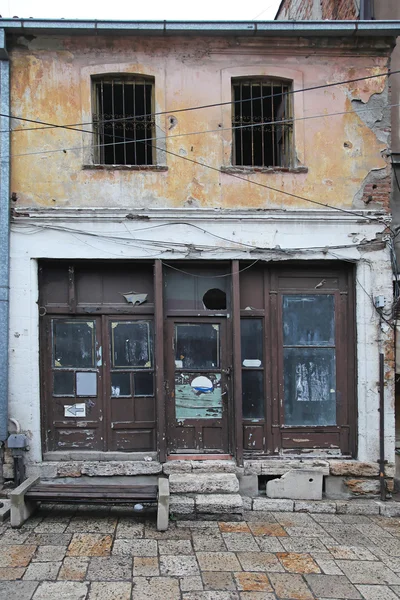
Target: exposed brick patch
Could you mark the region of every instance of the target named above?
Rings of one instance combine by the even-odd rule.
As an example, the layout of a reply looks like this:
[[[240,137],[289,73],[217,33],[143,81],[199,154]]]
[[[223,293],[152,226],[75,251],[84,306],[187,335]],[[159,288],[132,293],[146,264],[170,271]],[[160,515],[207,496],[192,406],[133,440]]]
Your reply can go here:
[[[387,175],[385,178],[377,180],[373,182],[366,184],[363,191],[362,200],[365,205],[374,204],[378,203],[384,208],[388,210],[390,205],[391,185],[391,176]]]

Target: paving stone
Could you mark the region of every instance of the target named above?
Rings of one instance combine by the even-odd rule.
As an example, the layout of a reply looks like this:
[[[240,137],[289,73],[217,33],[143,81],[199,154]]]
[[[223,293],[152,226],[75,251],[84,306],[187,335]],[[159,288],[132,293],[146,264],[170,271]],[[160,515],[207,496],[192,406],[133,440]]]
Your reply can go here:
[[[1,568],[0,569],[0,581],[9,581],[21,579],[26,570],[24,567],[20,567],[12,568],[3,567]]]
[[[231,552],[198,552],[196,553],[199,564],[202,571],[240,571],[241,567],[235,554]]]
[[[323,597],[324,598],[355,600],[361,599],[361,596],[354,586],[349,582],[347,578],[343,576],[310,574],[305,576],[306,581],[317,598]]]
[[[186,539],[191,540],[191,535],[192,529],[180,527],[179,528],[174,524],[170,522],[168,530],[164,531],[158,531],[155,523],[148,524],[147,522],[145,525],[144,538],[149,539],[161,540],[182,539]]]
[[[117,521],[115,518],[108,517],[102,518],[91,518],[83,517],[78,515],[78,516],[72,518],[71,522],[66,529],[66,533],[77,533],[81,532],[88,533],[114,533],[116,527]],[[37,531],[37,528],[34,530]]]
[[[255,537],[256,542],[259,547],[261,551],[268,552],[275,552],[284,551],[284,547],[283,547],[281,542],[281,538],[275,537]]]
[[[114,556],[107,558],[92,558],[89,563],[86,577],[88,581],[108,581],[129,580],[132,575],[132,558],[128,558],[121,556]]]
[[[371,524],[371,519],[375,517],[370,517],[363,515],[343,514],[339,514],[338,518],[342,523],[347,524],[357,525],[362,524]]]
[[[389,587],[380,585],[356,585],[357,589],[361,592],[362,595],[365,600],[398,600],[398,597]]]
[[[64,560],[58,575],[58,580],[82,581],[85,579],[88,566],[90,559],[86,558],[66,557]]]
[[[0,567],[26,567],[29,563],[36,550],[36,546],[32,545],[7,545],[9,546],[0,547]]]
[[[171,541],[163,540],[158,541],[159,555],[186,555],[193,554],[193,550],[191,542],[188,540],[169,540]]]
[[[214,521],[204,520],[196,521],[192,521],[188,520],[190,521],[180,521],[176,523],[177,528],[201,529],[208,529],[210,528],[219,530],[219,527],[218,522]]]
[[[67,550],[67,546],[58,546],[44,545],[38,547],[36,552],[33,558],[32,557],[32,562],[62,561],[64,558]]]
[[[269,577],[275,592],[278,598],[294,598],[297,600],[313,600],[313,596],[303,580],[301,575],[291,574],[271,573]]]
[[[26,541],[27,544],[44,545],[55,545],[68,546],[72,538],[72,534],[53,534],[35,533],[31,533]]]
[[[222,533],[250,533],[250,531],[249,527],[246,522],[222,522],[218,523],[219,528]]]
[[[340,560],[336,561],[338,566],[349,579],[352,583],[365,584],[400,584],[400,577],[380,562],[376,561],[355,561]]]
[[[63,600],[85,600],[88,589],[88,583],[83,583],[62,581],[53,583],[49,582],[42,582],[37,589],[33,597],[33,600],[54,600],[59,598]]]
[[[284,512],[293,512],[294,508],[294,501],[292,500],[281,499],[259,498],[255,498],[253,501],[253,511]]]
[[[335,524],[340,524],[342,523],[341,519],[338,515],[334,514],[328,514],[330,513],[324,514],[325,513],[318,514],[314,513],[310,515],[313,519],[313,520],[320,524],[328,523]]]
[[[325,552],[329,558],[329,553],[326,547],[320,538],[288,538],[290,537],[280,540],[286,551],[291,552],[299,553],[320,552]]]
[[[275,522],[276,523],[249,523],[249,526],[254,536],[260,537],[261,536],[287,537],[287,533],[280,524]]]
[[[327,546],[328,551],[332,554],[333,558],[339,560],[351,560],[372,561],[377,559],[368,549],[360,547],[352,546],[331,546]]]
[[[240,600],[275,600],[276,596],[272,593],[262,592],[241,592],[240,595]]]
[[[132,584],[127,582],[122,582],[95,582],[91,584],[88,600],[130,600],[131,596]]]
[[[236,585],[232,573],[228,572],[203,572],[202,575],[205,590],[211,590],[216,591],[220,590],[225,591],[236,591]]]
[[[329,575],[343,575],[343,573],[336,564],[333,559],[324,558],[325,555],[317,556],[313,555],[314,559],[318,565],[322,573]]]
[[[144,556],[157,556],[158,552],[157,547],[157,540],[135,539],[117,539],[114,543],[112,553],[114,555]]]
[[[325,513],[336,514],[336,503],[327,501],[309,501],[295,500],[294,505],[294,511],[296,512]]]
[[[147,578],[141,577],[136,577],[132,579],[133,587],[133,598],[139,600],[176,600],[180,598],[180,592],[178,579],[167,577],[151,577]]]
[[[79,533],[78,534],[74,534],[71,542],[68,548],[67,555],[70,556],[85,556],[94,557],[107,556],[110,554],[112,542],[112,535],[91,534]]]
[[[259,548],[253,537],[250,533],[223,533],[222,536],[228,550],[229,551],[237,552],[239,551],[258,552]]]
[[[67,527],[67,523],[60,522],[62,523],[44,520],[39,524],[35,527],[34,532],[37,533],[54,533],[52,534],[60,533],[64,533]]]
[[[347,502],[343,501],[337,501],[336,506],[337,514],[369,515],[380,514],[380,506],[378,502],[371,500],[372,501],[367,500],[363,502],[357,502],[351,501]]]
[[[162,576],[182,576],[199,575],[199,569],[195,556],[176,555],[178,556],[169,555],[160,556],[160,572]]]
[[[253,572],[261,571],[264,572],[284,572],[284,569],[275,555],[276,554],[264,552],[238,552],[237,557],[239,560],[244,571]]]
[[[137,520],[126,518],[119,520],[116,530],[116,538],[123,538],[127,539],[138,538],[142,538],[144,534],[144,524],[137,521]]]
[[[135,556],[133,559],[133,577],[142,576],[159,576],[159,565],[157,556],[143,557]]]
[[[239,593],[230,591],[204,591],[202,592],[189,592],[182,595],[182,600],[239,600]]]
[[[61,566],[61,562],[36,562],[29,565],[23,577],[24,580],[34,580],[39,581],[52,580],[56,580],[59,571]]]
[[[243,572],[239,572],[234,574],[238,589],[241,591],[263,591],[272,592],[273,590],[267,575],[265,573]]]
[[[202,580],[200,576],[187,576],[180,579],[180,587],[182,592],[195,591],[202,591],[203,589],[203,585]]]
[[[243,516],[245,521],[249,524],[253,522],[264,523],[277,523],[275,515],[278,513],[274,513],[262,510],[260,511],[245,511]]]
[[[7,529],[3,534],[0,539],[0,546],[7,545],[11,545],[22,544],[26,541],[29,536],[31,532],[30,530],[14,529]]]
[[[372,541],[378,548],[381,548],[387,555],[396,557],[400,557],[400,540],[395,538],[390,539],[386,538],[374,537],[376,538],[369,538],[369,545]]]
[[[292,527],[305,526],[317,529],[321,529],[319,526],[310,515],[302,513],[291,513],[275,513],[276,521],[285,528]]]
[[[194,551],[211,551],[209,552],[218,551],[225,551],[226,547],[221,534],[211,536],[209,535],[195,534],[195,532],[192,536]]]
[[[38,582],[18,581],[12,581],[8,582],[3,582],[0,587],[0,600],[12,600],[16,599],[21,600],[31,600],[33,594],[39,584]],[[46,600],[50,600],[49,598]]]
[[[285,527],[286,531],[290,537],[313,538],[323,537],[327,534],[322,527],[315,523],[314,526],[307,526]]]
[[[286,570],[291,573],[299,573],[303,574],[310,573],[320,573],[320,570],[318,566],[309,554],[291,553],[278,553],[277,558],[279,559]]]

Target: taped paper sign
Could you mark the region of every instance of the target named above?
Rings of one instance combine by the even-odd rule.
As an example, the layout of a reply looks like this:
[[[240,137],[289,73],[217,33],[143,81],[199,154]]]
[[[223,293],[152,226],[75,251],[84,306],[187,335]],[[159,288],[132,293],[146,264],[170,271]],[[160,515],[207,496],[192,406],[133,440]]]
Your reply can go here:
[[[67,417],[86,417],[86,404],[84,403],[76,403],[78,404],[68,405],[64,405],[64,416]]]

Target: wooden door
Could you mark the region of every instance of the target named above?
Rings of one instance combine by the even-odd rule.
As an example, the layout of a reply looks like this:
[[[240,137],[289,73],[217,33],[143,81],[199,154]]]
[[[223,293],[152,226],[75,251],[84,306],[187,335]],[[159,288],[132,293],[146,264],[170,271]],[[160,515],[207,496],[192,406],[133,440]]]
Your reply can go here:
[[[167,326],[167,346],[166,350],[167,366],[167,387],[168,449],[169,453],[228,453],[228,427],[229,381],[230,368],[226,342],[226,320],[217,318],[169,319]]]

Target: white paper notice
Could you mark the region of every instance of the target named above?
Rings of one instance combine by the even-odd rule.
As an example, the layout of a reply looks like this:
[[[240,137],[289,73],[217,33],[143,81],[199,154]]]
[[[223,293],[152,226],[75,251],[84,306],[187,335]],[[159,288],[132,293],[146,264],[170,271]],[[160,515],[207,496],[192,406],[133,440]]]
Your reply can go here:
[[[243,366],[248,367],[260,367],[261,365],[261,360],[257,359],[247,359],[243,360]]]

